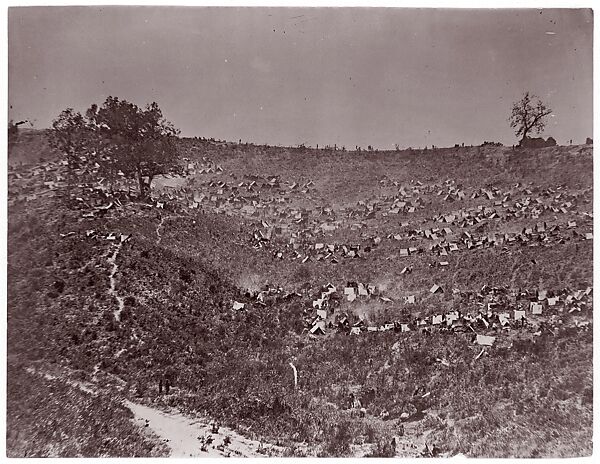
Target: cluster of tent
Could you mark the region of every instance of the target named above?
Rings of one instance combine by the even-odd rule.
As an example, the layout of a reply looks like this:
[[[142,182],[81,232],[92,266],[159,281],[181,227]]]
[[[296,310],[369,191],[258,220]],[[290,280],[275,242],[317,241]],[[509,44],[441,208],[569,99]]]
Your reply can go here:
[[[66,165],[66,161],[61,162],[46,162],[33,166],[8,166],[9,193],[8,204],[10,205],[24,201],[32,201],[40,197],[53,195],[54,191],[66,185],[66,179],[62,172],[62,168]]]
[[[337,263],[338,257],[335,253],[340,249],[343,257],[360,257],[362,251],[368,252],[385,238],[400,241],[414,242],[415,238],[420,237],[436,242],[428,247],[431,252],[444,256],[459,249],[474,249],[501,245],[520,244],[529,246],[546,245],[565,242],[572,239],[592,240],[593,236],[592,232],[579,232],[575,230],[565,235],[561,231],[578,228],[578,222],[573,218],[565,222],[548,225],[546,221],[537,223],[533,226],[523,228],[521,232],[483,234],[478,236],[471,232],[466,231],[458,235],[449,227],[433,227],[388,234],[386,237],[371,237],[362,244],[343,245],[319,242],[313,243],[307,240],[301,245],[292,237],[286,247],[293,249],[286,255],[292,260],[299,259],[303,261],[329,259]],[[577,214],[583,224],[590,225],[593,219],[592,213],[586,212],[579,213],[572,211],[576,202],[583,194],[574,195],[562,192],[552,196],[554,202],[561,201],[560,206],[545,205],[539,198],[532,201],[537,205],[529,209],[530,198],[521,199],[515,203],[515,208],[520,208],[518,212],[510,212],[502,217],[495,209],[482,206],[474,209],[460,211],[434,217],[435,221],[463,228],[480,224],[485,224],[486,220],[495,219],[506,221],[510,218],[535,217],[547,210],[557,213],[571,213],[571,217]],[[272,233],[254,230],[254,246],[265,246],[273,237]],[[407,256],[425,251],[423,247],[411,246],[399,249],[400,256]],[[279,258],[286,256],[284,251],[278,249],[273,255]],[[550,194],[554,190],[549,188],[545,193]],[[483,190],[491,195],[491,190]],[[566,197],[570,200],[560,201]],[[313,242],[319,238],[314,236]],[[303,254],[298,251],[302,247]],[[326,250],[325,254],[318,250]]]
[[[92,229],[88,229],[85,233],[85,238],[90,239],[94,239],[105,240],[117,243],[123,243],[131,238],[131,234],[123,234],[119,232],[115,232],[101,233],[97,231]],[[60,237],[63,238],[69,237],[77,235],[76,232],[70,231],[72,232],[60,233]]]
[[[312,308],[305,309],[305,323],[308,332],[315,335],[324,334],[328,331],[341,332],[358,335],[364,332],[383,332],[387,331],[406,332],[417,330],[429,331],[434,328],[450,330],[457,332],[471,331],[478,335],[476,342],[483,345],[493,343],[492,338],[477,332],[492,332],[497,333],[516,328],[543,329],[552,332],[557,325],[567,326],[567,317],[573,327],[589,329],[589,321],[574,316],[591,308],[592,287],[573,291],[567,288],[555,291],[541,290],[510,290],[504,287],[483,287],[480,292],[467,292],[453,291],[465,304],[460,306],[477,306],[476,311],[463,313],[459,310],[440,312],[421,317],[406,310],[408,306],[417,303],[415,295],[407,295],[403,298],[401,315],[398,320],[389,320],[377,325],[369,325],[362,315],[356,315],[350,310],[343,311],[339,310],[342,298],[350,302],[363,298],[377,297],[383,302],[394,304],[393,299],[381,295],[377,288],[373,285],[350,282],[343,288],[343,297],[338,292],[336,287],[330,283],[323,287],[319,296],[312,301]],[[445,292],[435,283],[428,292],[432,294]]]
[[[577,204],[590,202],[588,189],[575,193],[568,192],[561,186],[543,189],[525,188],[518,184],[504,191],[493,187],[468,190],[450,180],[437,184],[425,185],[417,180],[406,186],[386,178],[379,183],[397,190],[394,195],[379,198],[375,201],[361,200],[353,207],[333,208],[327,205],[312,209],[289,206],[293,193],[309,196],[309,190],[314,184],[309,180],[302,183],[282,181],[279,176],[266,177],[246,175],[242,181],[233,184],[220,180],[211,180],[200,185],[207,193],[200,192],[197,185],[167,189],[155,196],[153,206],[163,208],[165,204],[183,204],[193,208],[205,203],[218,212],[227,204],[227,212],[248,216],[256,220],[258,227],[253,231],[249,241],[252,246],[272,248],[274,258],[307,261],[330,261],[335,264],[341,259],[361,258],[387,239],[400,242],[399,255],[404,257],[428,251],[437,256],[445,256],[456,251],[501,246],[505,252],[508,245],[517,244],[528,246],[550,245],[576,239],[593,240],[592,232],[575,230],[592,223],[592,212],[576,212]],[[402,211],[409,212],[414,208],[424,208],[423,195],[443,196],[446,201],[481,197],[494,202],[494,207],[484,206],[454,211],[429,218],[443,226],[405,230],[380,237],[362,235],[362,243],[340,243],[326,239],[326,234],[347,224],[352,228],[362,228],[366,222],[355,223],[357,218],[369,219],[383,210],[385,215]],[[11,202],[31,199],[65,186],[64,172],[66,161],[44,163],[27,170],[9,167],[9,178],[11,182]],[[74,172],[82,181],[78,184],[80,195],[76,197],[87,219],[105,214],[107,209],[118,207],[133,195],[129,187],[125,190],[116,190],[103,179],[97,180],[97,169],[86,167]],[[546,221],[525,228],[520,232],[475,234],[493,219],[504,221],[511,219],[537,218],[546,212],[554,214],[571,214],[567,222],[548,225]],[[206,174],[223,172],[222,167],[203,158],[203,163],[188,161],[187,171]],[[449,226],[476,229],[458,234]],[[414,242],[418,238],[433,242],[428,245]],[[261,192],[275,193],[269,198],[261,198]],[[437,263],[443,267],[449,264],[446,259]],[[40,177],[43,192],[35,191],[40,185]],[[404,229],[410,223],[402,221],[401,225]]]
[[[67,171],[68,164],[66,160],[44,162],[34,166],[9,166],[8,173],[9,177],[10,193],[8,201],[9,205],[25,202],[33,201],[39,198],[68,194],[75,202],[76,208],[83,211],[82,218],[92,218],[104,215],[109,209],[122,207],[133,199],[137,199],[139,194],[135,181],[127,180],[122,172],[117,172],[117,178],[110,181],[108,179],[99,177],[99,165],[90,166],[85,163],[85,156],[80,156],[81,166]],[[165,202],[156,198],[152,198],[143,206],[163,208]],[[67,180],[70,174],[72,180]]]
[[[187,175],[206,174],[218,174],[223,172],[223,168],[219,164],[207,161],[206,157],[202,157],[202,162],[189,160],[189,158],[183,158],[183,160],[186,164],[185,172]]]
[[[300,260],[301,262],[329,260],[333,263],[338,263],[340,258],[360,258],[375,249],[385,239],[413,244],[415,245],[398,248],[399,257],[406,257],[428,251],[437,256],[447,256],[454,252],[502,246],[504,251],[508,251],[508,246],[514,245],[529,246],[549,246],[573,240],[593,240],[593,232],[578,232],[575,228],[579,226],[576,220],[569,220],[563,223],[556,223],[550,226],[545,222],[539,222],[531,227],[524,227],[521,232],[477,234],[465,231],[459,235],[448,227],[434,227],[423,229],[413,229],[400,233],[389,234],[384,237],[377,236],[367,238],[361,243],[353,243],[349,244],[320,242],[312,243],[308,240],[298,241],[296,236],[292,236],[284,247],[274,246],[273,256],[278,259]],[[253,232],[251,243],[254,247],[270,247],[274,237],[272,232],[258,229]],[[418,238],[434,242],[427,245],[413,246],[419,244],[413,242]],[[582,213],[586,224],[592,221],[591,213]],[[447,265],[448,261],[440,261],[441,266]]]
[[[384,239],[411,240],[419,236],[437,242],[428,247],[433,253],[442,255],[459,250],[520,243],[528,245],[560,243],[573,238],[592,239],[591,232],[574,232],[564,236],[559,230],[574,229],[580,225],[572,218],[564,224],[538,225],[524,228],[520,233],[498,233],[476,236],[474,232],[485,226],[491,219],[506,221],[512,219],[536,218],[545,213],[578,215],[585,224],[592,221],[592,213],[577,213],[575,206],[582,201],[587,202],[590,189],[575,194],[567,192],[562,186],[538,190],[517,185],[509,189],[489,188],[467,189],[450,180],[437,184],[424,184],[417,180],[407,186],[385,178],[379,184],[385,187],[393,186],[396,191],[393,195],[358,201],[355,205],[336,208],[329,206],[310,208],[293,207],[290,203],[296,198],[311,199],[310,190],[313,181],[283,182],[279,176],[268,177],[247,175],[241,181],[234,183],[212,180],[167,193],[165,200],[179,198],[187,201],[190,208],[208,207],[217,212],[241,215],[256,221],[257,227],[251,233],[249,240],[250,246],[271,248],[274,258],[304,261],[329,260],[335,264],[342,258],[358,258],[369,252]],[[492,202],[492,206],[480,205],[476,207],[434,216],[431,220],[462,228],[475,227],[475,231],[467,231],[459,237],[448,227],[433,227],[389,234],[384,237],[364,237],[364,243],[342,243],[325,239],[327,234],[344,227],[355,230],[366,228],[368,219],[396,214],[413,212],[426,206],[425,195],[442,196],[446,202],[479,198]],[[424,247],[412,246],[400,247],[400,257],[425,251]],[[402,222],[401,226],[408,226],[409,222]]]
[[[550,188],[541,196],[532,198],[530,189],[523,190],[530,194],[519,198],[511,199],[512,194],[507,192],[501,200],[494,201],[493,206],[489,207],[481,205],[475,208],[459,210],[431,217],[431,221],[453,224],[462,227],[473,226],[487,219],[501,219],[506,220],[528,218],[537,219],[546,212],[557,214],[566,214],[574,210],[578,202],[591,202],[591,189],[576,193],[560,192],[552,196],[548,194],[554,190]],[[506,211],[497,210],[500,206]]]
[[[250,304],[265,304],[266,298],[272,298],[272,303],[279,299],[299,298],[307,302],[304,311],[304,321],[307,332],[314,335],[323,335],[329,332],[340,332],[353,335],[364,333],[393,331],[398,332],[445,330],[456,332],[471,332],[476,335],[475,344],[492,345],[497,335],[512,329],[527,329],[539,335],[543,331],[554,333],[557,328],[572,328],[588,330],[590,326],[588,311],[592,308],[592,287],[575,290],[564,288],[556,290],[533,290],[483,286],[479,292],[452,290],[453,300],[461,307],[472,307],[472,311],[450,310],[421,316],[418,305],[423,297],[412,294],[405,295],[398,301],[385,295],[376,285],[357,282],[348,282],[339,289],[330,283],[321,287],[313,297],[295,292],[284,292],[280,286],[245,295],[256,300]],[[393,308],[399,309],[399,317],[395,320],[388,320],[378,324],[370,324],[366,318],[352,309],[351,302],[363,302],[374,299]],[[431,294],[442,294],[445,290],[435,283],[426,293]],[[249,304],[234,301],[231,309],[238,310],[247,309]]]

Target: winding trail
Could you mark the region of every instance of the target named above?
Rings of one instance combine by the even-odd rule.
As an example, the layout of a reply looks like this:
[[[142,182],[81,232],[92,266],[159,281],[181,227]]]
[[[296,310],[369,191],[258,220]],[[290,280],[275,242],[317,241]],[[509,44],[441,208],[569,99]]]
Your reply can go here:
[[[57,376],[37,369],[33,367],[28,367],[24,369],[31,374],[40,375],[47,380],[56,380],[61,381],[73,387],[75,387],[87,393],[94,395],[98,393],[94,387],[90,385],[83,382],[77,381],[72,380],[67,378]]]
[[[160,233],[160,230],[163,225],[165,220],[168,219],[168,216],[162,216],[160,221],[156,229],[157,238],[156,245],[159,245],[162,240],[162,237]]]
[[[216,434],[212,434],[212,427],[210,418],[194,418],[187,416],[172,408],[168,411],[122,399],[122,404],[133,412],[133,420],[142,427],[148,427],[170,450],[170,457],[261,457],[281,455],[283,448],[244,437],[230,428],[221,426]],[[48,380],[55,380],[60,381],[95,396],[102,392],[108,390],[99,387],[96,383],[71,379],[67,371],[52,373],[33,367],[26,367],[26,371],[32,374],[41,376]],[[212,437],[212,442],[203,446],[205,442],[204,437]]]
[[[116,261],[119,253],[124,242],[120,242],[116,247],[112,255],[108,258],[108,262],[112,265],[110,276],[110,285],[109,294],[116,298],[118,303],[118,307],[113,313],[116,320],[120,322],[120,315],[124,308],[124,298],[117,293],[116,288],[116,280],[115,276],[118,271],[118,265]]]

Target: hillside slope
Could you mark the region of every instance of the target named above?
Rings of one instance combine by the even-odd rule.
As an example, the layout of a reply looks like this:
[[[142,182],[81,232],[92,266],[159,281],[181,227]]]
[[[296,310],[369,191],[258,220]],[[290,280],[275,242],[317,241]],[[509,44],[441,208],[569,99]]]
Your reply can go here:
[[[63,167],[55,162],[9,170],[8,351],[19,362],[66,366],[88,381],[99,372],[118,378],[124,386],[119,395],[209,414],[248,436],[283,445],[286,454],[331,456],[464,454],[481,457],[583,456],[592,452],[592,155],[590,147],[560,147],[535,150],[514,150],[502,147],[470,147],[422,152],[351,153],[224,144],[185,138],[180,146],[189,173],[185,179],[157,179],[152,203],[141,204],[81,185],[69,200],[60,181],[53,183]],[[167,380],[174,386],[168,395],[158,395],[158,386]],[[477,344],[476,334],[495,338],[491,346]],[[14,394],[7,399],[16,405],[26,400]],[[299,370],[296,388],[290,362]],[[525,320],[517,320],[516,311],[525,311]]]

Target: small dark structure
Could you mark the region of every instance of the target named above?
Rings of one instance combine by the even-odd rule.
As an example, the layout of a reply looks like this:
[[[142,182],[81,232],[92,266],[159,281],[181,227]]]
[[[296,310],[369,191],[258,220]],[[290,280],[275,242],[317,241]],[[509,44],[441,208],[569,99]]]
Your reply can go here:
[[[501,142],[485,141],[479,146],[486,147],[484,146],[500,147],[504,145]]]
[[[519,147],[524,148],[540,148],[556,146],[557,145],[556,140],[552,137],[550,137],[546,140],[540,137],[535,138],[525,137],[519,142]]]

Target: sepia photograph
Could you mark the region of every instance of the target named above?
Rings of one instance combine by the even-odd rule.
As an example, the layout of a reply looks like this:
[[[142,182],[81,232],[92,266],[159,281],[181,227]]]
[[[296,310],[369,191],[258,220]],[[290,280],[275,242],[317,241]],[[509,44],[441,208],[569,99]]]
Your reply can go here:
[[[7,33],[6,164],[6,296],[3,320],[4,458],[591,458],[593,451],[593,8],[442,8],[342,6],[87,6],[13,6],[5,8]]]

